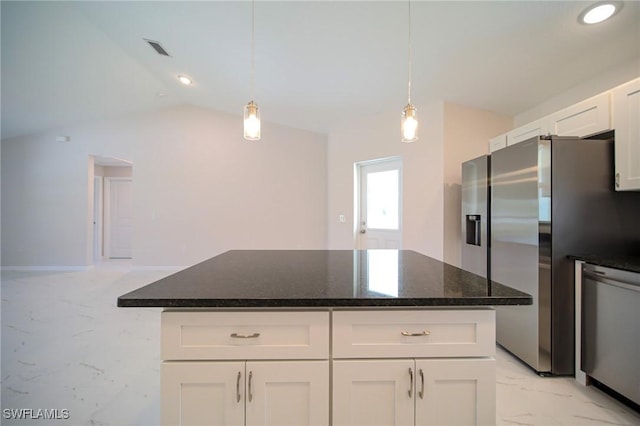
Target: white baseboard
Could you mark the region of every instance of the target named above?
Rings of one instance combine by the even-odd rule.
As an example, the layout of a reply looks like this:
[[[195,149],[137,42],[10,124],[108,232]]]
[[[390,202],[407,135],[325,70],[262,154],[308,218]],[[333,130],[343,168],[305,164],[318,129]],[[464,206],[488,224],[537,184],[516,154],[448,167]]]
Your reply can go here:
[[[0,269],[2,271],[27,272],[72,272],[87,271],[93,269],[94,267],[93,265],[79,266],[60,266],[53,265],[49,266],[1,266]]]
[[[189,266],[135,266],[135,264],[132,268],[133,271],[164,271],[177,272],[187,268]]]

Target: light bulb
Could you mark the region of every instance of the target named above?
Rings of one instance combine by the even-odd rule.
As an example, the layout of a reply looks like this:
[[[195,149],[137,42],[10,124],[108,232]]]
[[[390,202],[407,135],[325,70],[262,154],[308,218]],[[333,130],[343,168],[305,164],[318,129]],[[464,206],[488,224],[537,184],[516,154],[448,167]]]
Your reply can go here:
[[[248,140],[260,140],[261,135],[260,128],[260,114],[259,110],[258,105],[251,101],[245,106],[244,113],[244,138]]]
[[[407,141],[416,139],[417,121],[413,118],[411,117],[406,119],[403,128],[403,140]]]
[[[255,115],[250,115],[245,122],[245,132],[249,139],[258,139],[260,132],[260,122]]]
[[[407,104],[403,110],[401,124],[402,142],[414,142],[418,140],[418,123],[416,115],[417,109],[410,104]]]

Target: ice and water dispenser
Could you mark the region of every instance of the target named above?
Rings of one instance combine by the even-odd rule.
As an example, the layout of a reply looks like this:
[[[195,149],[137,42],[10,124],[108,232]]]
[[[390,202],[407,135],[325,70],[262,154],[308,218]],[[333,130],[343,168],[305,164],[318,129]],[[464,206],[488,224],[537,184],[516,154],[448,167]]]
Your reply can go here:
[[[466,243],[472,245],[481,246],[481,215],[471,215],[467,214],[465,227],[466,231]]]

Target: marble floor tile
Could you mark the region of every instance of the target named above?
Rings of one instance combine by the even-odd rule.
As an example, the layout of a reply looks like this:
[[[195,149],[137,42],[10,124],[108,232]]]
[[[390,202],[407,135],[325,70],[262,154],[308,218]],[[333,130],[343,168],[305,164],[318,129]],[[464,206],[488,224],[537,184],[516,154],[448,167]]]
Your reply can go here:
[[[2,272],[1,293],[1,381],[2,425],[58,425],[151,426],[159,424],[160,309],[116,308],[116,299],[120,295],[168,275],[167,271],[132,271],[129,262],[105,262],[94,270],[81,272]],[[497,350],[497,425],[640,425],[640,415],[595,388],[579,386],[572,378],[542,378],[502,349]],[[22,420],[5,418],[6,409],[56,410],[60,418],[67,412],[69,419],[49,420]]]
[[[496,388],[497,400],[497,425],[550,426],[622,425],[635,426],[640,425],[640,414],[595,388],[582,386],[575,381],[573,377],[540,377],[527,366],[498,346],[497,351],[497,384]]]

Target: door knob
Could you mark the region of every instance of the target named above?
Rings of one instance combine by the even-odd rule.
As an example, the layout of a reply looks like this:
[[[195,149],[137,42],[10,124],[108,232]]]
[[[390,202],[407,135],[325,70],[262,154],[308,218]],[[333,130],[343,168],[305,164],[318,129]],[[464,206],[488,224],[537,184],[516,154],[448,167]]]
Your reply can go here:
[[[361,229],[360,232],[361,234],[365,234],[366,232],[366,230],[365,229]]]

